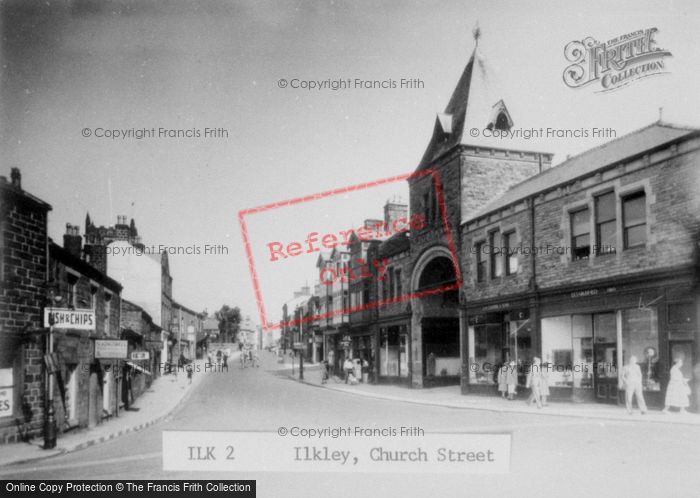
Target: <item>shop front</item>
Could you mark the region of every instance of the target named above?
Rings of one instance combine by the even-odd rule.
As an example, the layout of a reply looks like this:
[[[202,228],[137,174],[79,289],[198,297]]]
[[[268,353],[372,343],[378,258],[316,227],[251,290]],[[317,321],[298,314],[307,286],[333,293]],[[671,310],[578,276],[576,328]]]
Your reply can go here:
[[[497,392],[497,372],[502,365],[513,361],[516,368],[518,387],[525,388],[528,369],[532,362],[537,347],[535,330],[531,316],[530,301],[525,299],[498,302],[468,307],[466,311],[467,317],[467,337],[466,343],[468,363],[467,378],[463,380],[463,392],[493,394]]]
[[[58,429],[62,432],[75,428],[95,427],[102,418],[103,403],[102,398],[103,371],[98,362],[94,361],[93,350],[93,342],[89,335],[78,330],[54,330],[54,348],[59,361],[57,366],[54,399],[54,405]]]
[[[379,331],[378,366],[377,371],[379,378],[379,382],[409,384],[411,376],[410,367],[411,363],[410,358],[411,347],[410,342],[409,323],[402,323],[400,324],[389,324],[384,326],[380,326]]]
[[[622,369],[634,356],[641,369],[643,378],[643,393],[648,406],[661,407],[671,365],[675,357],[683,357],[684,376],[692,379],[692,370],[697,358],[697,343],[696,339],[698,304],[691,281],[669,281],[652,284],[612,284],[574,290],[556,295],[543,296],[540,308],[541,357],[548,367],[547,374],[552,398],[572,400],[576,402],[595,402],[624,405],[624,387],[622,383]]]

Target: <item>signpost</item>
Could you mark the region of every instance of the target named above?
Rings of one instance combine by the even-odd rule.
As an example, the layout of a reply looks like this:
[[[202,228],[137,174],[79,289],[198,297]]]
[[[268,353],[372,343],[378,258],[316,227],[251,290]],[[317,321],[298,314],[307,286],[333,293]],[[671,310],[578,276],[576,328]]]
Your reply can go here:
[[[127,359],[127,352],[128,342],[125,340],[95,340],[95,359]]]
[[[95,330],[96,322],[95,311],[91,309],[76,309],[76,310],[60,308],[44,308],[44,327],[52,327],[56,329]]]
[[[148,351],[140,351],[138,352],[132,352],[131,355],[131,360],[134,361],[145,360],[149,360],[150,356]]]

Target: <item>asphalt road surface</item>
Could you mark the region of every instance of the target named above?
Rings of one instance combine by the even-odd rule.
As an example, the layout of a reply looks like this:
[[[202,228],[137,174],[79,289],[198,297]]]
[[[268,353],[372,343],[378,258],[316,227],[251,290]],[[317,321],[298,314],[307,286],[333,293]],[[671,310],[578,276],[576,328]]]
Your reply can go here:
[[[597,498],[611,496],[700,496],[700,427],[659,423],[616,422],[524,414],[501,413],[427,406],[366,398],[300,384],[274,372],[275,364],[272,357],[264,356],[262,369],[240,369],[234,360],[229,372],[208,374],[180,407],[166,420],[148,428],[84,450],[24,465],[0,468],[1,479],[256,479],[260,497],[322,497],[327,498],[379,496],[396,497],[468,496],[589,496]],[[277,431],[279,426],[299,427],[354,426],[419,426],[428,432],[507,432],[512,434],[510,474],[491,475],[414,473],[410,474],[380,474],[349,472],[166,472],[162,470],[162,430],[183,430]]]

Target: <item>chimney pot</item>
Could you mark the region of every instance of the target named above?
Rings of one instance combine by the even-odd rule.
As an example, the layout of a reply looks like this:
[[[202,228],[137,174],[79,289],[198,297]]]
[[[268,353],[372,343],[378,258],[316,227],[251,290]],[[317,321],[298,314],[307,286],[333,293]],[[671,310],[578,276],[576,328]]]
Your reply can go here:
[[[11,184],[15,187],[19,189],[21,189],[21,173],[19,169],[20,168],[13,167],[11,170]]]
[[[76,224],[75,226],[67,222],[66,227],[66,232],[63,237],[63,245],[64,249],[74,256],[80,258],[82,254],[82,238],[79,233],[79,228]]]

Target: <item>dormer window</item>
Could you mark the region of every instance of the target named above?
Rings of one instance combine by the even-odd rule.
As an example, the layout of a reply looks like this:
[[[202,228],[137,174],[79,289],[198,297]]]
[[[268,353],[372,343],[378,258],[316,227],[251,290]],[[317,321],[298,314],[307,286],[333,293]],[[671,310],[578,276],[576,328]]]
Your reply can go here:
[[[508,131],[510,127],[509,125],[508,118],[505,114],[505,113],[502,112],[498,114],[495,125],[495,129],[499,130]]]
[[[509,131],[513,126],[513,122],[505,105],[502,99],[494,105],[492,109],[491,118],[486,127],[487,129],[492,130]]]

